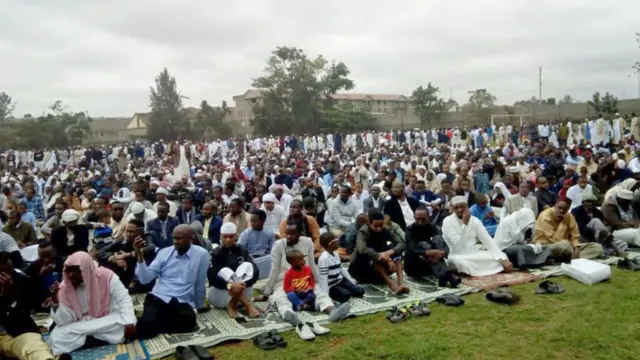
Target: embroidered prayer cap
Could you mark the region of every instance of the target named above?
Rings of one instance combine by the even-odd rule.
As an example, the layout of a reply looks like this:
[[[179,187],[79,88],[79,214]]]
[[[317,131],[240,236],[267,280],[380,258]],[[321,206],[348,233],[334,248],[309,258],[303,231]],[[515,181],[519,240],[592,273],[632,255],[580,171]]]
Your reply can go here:
[[[271,202],[275,203],[277,200],[275,194],[271,193],[265,193],[262,198],[262,202]]]
[[[629,201],[633,200],[633,192],[630,190],[626,189],[622,189],[617,193],[616,197],[620,199],[629,200]]]
[[[451,201],[451,205],[454,206],[461,204],[467,204],[467,200],[465,196],[454,196]]]
[[[72,209],[68,209],[63,212],[61,216],[61,222],[64,224],[79,220],[80,219],[80,215],[77,211]]]
[[[139,202],[135,202],[131,204],[131,212],[136,215],[141,213],[145,211],[143,204]]]
[[[165,188],[164,187],[160,187],[156,190],[156,194],[164,194],[165,196],[169,195],[169,191]]]
[[[237,232],[237,228],[235,224],[231,222],[225,222],[221,227],[220,231],[221,235],[227,235],[236,234]]]
[[[593,202],[597,202],[597,197],[591,192],[586,192],[582,194],[582,201],[585,202],[591,201]]]

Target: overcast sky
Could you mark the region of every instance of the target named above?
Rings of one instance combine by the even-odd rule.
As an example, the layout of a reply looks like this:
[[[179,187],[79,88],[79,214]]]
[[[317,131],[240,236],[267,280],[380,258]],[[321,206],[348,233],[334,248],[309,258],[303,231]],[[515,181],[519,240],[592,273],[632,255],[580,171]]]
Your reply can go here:
[[[579,1],[523,0],[402,0],[398,1],[368,0],[246,0],[240,1],[178,0],[0,0],[0,90],[9,93],[17,103],[15,117],[25,113],[40,114],[47,105],[60,99],[72,110],[86,110],[93,116],[129,116],[136,112],[148,112],[148,93],[156,75],[165,66],[175,75],[181,92],[193,100],[185,100],[186,106],[197,106],[202,99],[215,105],[247,90],[253,78],[260,76],[271,50],[282,45],[301,47],[310,55],[322,54],[347,64],[356,83],[355,92],[363,93],[410,94],[414,88],[430,81],[441,88],[443,97],[448,98],[451,90],[454,98],[461,103],[467,102],[469,89],[486,88],[497,97],[499,103],[512,103],[538,94],[538,67],[543,66],[543,97],[561,97],[567,93],[578,99],[588,99],[595,90],[609,91],[621,98],[639,97],[637,78],[631,75],[631,65],[640,58],[634,34],[640,30],[640,0]]]

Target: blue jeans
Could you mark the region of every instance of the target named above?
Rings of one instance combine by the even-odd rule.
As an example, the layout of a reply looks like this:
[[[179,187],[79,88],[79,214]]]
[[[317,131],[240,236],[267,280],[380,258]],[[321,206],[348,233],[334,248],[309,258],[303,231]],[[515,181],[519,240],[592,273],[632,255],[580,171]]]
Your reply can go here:
[[[295,292],[288,292],[287,297],[291,303],[295,311],[299,311],[302,305],[309,305],[309,307],[314,308],[315,306],[315,295],[312,289],[303,292],[300,296]]]

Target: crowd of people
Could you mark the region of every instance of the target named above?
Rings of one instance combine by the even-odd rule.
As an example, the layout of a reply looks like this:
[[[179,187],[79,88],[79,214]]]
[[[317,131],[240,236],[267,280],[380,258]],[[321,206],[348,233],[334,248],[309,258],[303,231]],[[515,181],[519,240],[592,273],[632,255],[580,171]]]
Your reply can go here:
[[[64,149],[3,150],[0,156],[0,296],[0,348],[6,355],[20,359],[51,359],[83,348],[196,330],[196,313],[224,308],[230,317],[260,317],[255,301],[268,301],[304,340],[330,332],[319,324],[301,321],[298,310],[322,310],[333,323],[349,316],[349,298],[365,295],[361,284],[378,284],[397,294],[409,293],[404,278],[436,277],[440,287],[458,287],[461,275],[480,276],[611,254],[623,255],[628,247],[640,247],[640,165],[640,120],[633,113],[630,125],[619,115],[610,121],[600,117],[577,124],[506,125],[485,127],[245,138],[208,142],[165,141]],[[54,322],[45,342],[31,315],[40,312],[50,313]],[[142,315],[136,318],[130,294],[146,293]],[[254,297],[254,283],[266,279],[262,295]]]

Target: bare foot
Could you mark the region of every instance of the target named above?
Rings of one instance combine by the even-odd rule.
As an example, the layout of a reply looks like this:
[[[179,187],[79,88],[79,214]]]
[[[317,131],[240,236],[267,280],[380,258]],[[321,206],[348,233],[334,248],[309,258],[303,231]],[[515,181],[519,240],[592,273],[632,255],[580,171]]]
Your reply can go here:
[[[230,318],[235,319],[237,316],[237,306],[235,302],[236,301],[230,301],[227,305],[226,309],[228,314]]]
[[[260,316],[262,314],[253,306],[251,306],[247,308],[247,313],[250,318],[256,318]]]
[[[401,294],[408,294],[410,291],[408,287],[402,285],[397,287],[396,294],[400,295]]]

